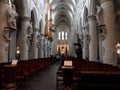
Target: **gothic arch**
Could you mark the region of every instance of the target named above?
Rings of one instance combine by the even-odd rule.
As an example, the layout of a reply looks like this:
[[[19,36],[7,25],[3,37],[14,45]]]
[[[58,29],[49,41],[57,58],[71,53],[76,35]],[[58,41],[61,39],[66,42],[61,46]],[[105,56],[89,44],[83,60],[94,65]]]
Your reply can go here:
[[[34,29],[36,29],[38,24],[37,23],[37,13],[35,8],[34,7],[31,11],[31,21]]]
[[[86,6],[84,7],[83,16],[83,21],[82,19],[83,26],[86,25],[88,20],[87,21],[88,17],[87,19],[88,15],[88,10]]]

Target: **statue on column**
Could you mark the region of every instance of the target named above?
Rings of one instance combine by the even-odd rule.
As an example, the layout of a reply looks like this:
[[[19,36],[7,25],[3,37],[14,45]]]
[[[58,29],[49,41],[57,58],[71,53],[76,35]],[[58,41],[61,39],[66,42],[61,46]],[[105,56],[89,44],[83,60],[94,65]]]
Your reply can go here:
[[[5,27],[4,29],[3,36],[8,43],[12,38],[10,36],[10,31],[9,33],[10,29],[11,28]]]
[[[97,9],[96,16],[98,25],[103,25],[104,24],[103,17],[103,10],[101,6],[99,5],[97,5],[96,8]]]
[[[28,45],[29,45],[32,38],[33,30],[32,24],[30,23],[29,22],[27,29],[27,34],[28,34],[27,39],[28,41],[27,40]]]
[[[76,34],[77,38],[77,42],[72,44],[76,46],[77,46],[75,50],[75,51],[77,58],[82,58],[82,41],[79,36],[79,34]]]
[[[102,40],[104,40],[106,36],[106,28],[104,22],[103,14],[103,10],[101,6],[99,5],[96,6],[97,10],[96,15],[98,25],[97,29],[100,30],[101,34]]]
[[[37,47],[40,48],[41,36],[39,33],[37,36],[38,44],[37,42]]]
[[[13,3],[12,6],[8,9],[7,13],[8,19],[8,23],[9,27],[15,30],[17,29],[16,22],[17,17],[18,15],[16,11],[15,5]]]

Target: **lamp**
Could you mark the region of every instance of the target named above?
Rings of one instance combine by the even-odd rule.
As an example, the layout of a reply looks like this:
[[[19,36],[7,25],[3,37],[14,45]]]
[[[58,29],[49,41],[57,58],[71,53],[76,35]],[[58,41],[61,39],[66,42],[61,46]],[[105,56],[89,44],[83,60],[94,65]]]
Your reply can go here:
[[[120,45],[119,41],[116,45],[117,53],[118,54],[120,55]]]
[[[19,46],[17,46],[16,51],[16,59],[19,60],[20,56],[20,50]]]

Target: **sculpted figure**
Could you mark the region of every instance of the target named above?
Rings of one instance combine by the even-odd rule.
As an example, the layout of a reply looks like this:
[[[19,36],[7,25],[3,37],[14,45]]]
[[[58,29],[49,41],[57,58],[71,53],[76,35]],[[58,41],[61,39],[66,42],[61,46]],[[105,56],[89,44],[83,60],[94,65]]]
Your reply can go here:
[[[33,32],[32,24],[30,23],[28,26],[27,30],[28,36],[28,37],[32,37],[31,36]]]
[[[29,46],[32,39],[33,30],[32,25],[32,24],[30,23],[27,28],[27,32],[28,36],[27,37],[27,42]]]
[[[98,24],[99,25],[103,25],[104,24],[103,17],[103,10],[101,6],[99,5],[96,6],[97,9],[96,16]]]
[[[3,36],[7,42],[11,40],[12,38],[10,36],[10,29],[5,27],[4,29]]]
[[[10,28],[15,29],[17,28],[16,23],[16,19],[18,15],[15,8],[14,4],[12,4],[12,7],[8,9],[8,24]]]

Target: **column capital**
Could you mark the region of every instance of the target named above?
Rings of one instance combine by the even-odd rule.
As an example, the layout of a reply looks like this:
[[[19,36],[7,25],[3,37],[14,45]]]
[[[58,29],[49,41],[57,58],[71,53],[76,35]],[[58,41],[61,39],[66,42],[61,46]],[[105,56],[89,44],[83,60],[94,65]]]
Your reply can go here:
[[[100,0],[100,4],[101,4],[108,1],[114,1],[112,0]]]
[[[89,15],[88,18],[89,21],[95,21],[96,20],[96,16],[94,15]]]
[[[30,18],[26,16],[22,16],[21,20],[22,19],[24,21],[30,21],[31,19]]]

